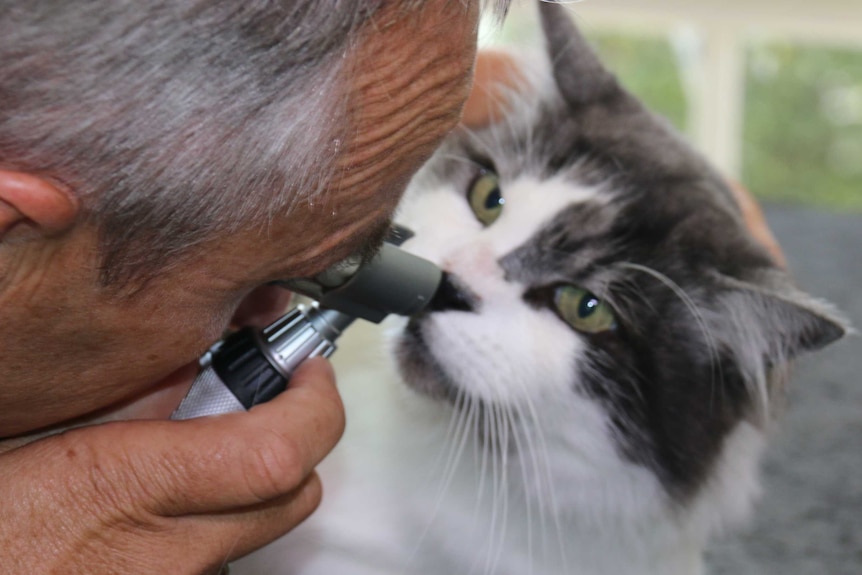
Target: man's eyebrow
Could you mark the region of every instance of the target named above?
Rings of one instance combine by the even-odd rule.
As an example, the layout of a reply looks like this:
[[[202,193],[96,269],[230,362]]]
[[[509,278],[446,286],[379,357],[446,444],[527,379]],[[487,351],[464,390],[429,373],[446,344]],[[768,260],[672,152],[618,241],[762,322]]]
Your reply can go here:
[[[393,226],[391,216],[373,226],[361,241],[359,248],[355,253],[360,257],[363,264],[366,263],[375,257],[379,251],[385,239],[389,234]]]

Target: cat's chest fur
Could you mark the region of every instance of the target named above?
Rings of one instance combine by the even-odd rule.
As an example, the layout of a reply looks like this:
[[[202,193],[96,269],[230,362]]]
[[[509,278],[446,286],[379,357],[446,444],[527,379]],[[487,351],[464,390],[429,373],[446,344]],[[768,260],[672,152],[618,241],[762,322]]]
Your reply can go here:
[[[522,472],[514,456],[503,458],[500,453],[491,453],[466,432],[468,414],[453,417],[451,408],[408,390],[380,354],[379,329],[360,325],[344,337],[336,364],[339,369],[339,383],[349,417],[347,430],[341,443],[319,468],[324,485],[324,502],[308,521],[271,546],[233,565],[233,574],[325,575],[407,575],[491,573],[498,575],[622,574],[693,575],[700,573],[700,541],[686,541],[668,518],[656,516],[625,527],[628,533],[621,533],[617,525],[575,520],[554,514],[552,496],[546,494],[546,508],[525,497]],[[619,506],[632,505],[621,492]],[[535,453],[536,458],[559,456],[552,453]],[[534,450],[554,449],[554,445],[535,446]]]

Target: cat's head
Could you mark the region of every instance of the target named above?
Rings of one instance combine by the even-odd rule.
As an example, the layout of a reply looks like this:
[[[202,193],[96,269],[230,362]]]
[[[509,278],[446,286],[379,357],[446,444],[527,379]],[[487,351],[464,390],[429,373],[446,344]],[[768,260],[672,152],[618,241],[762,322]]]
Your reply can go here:
[[[747,228],[727,184],[694,150],[626,92],[600,63],[559,6],[542,4],[542,20],[548,47],[548,72],[543,93],[519,98],[506,118],[478,131],[464,129],[451,136],[413,183],[400,219],[417,232],[406,248],[439,264],[449,274],[430,311],[410,321],[396,338],[395,351],[403,377],[415,389],[461,406],[476,405],[478,433],[486,435],[513,422],[521,443],[550,473],[531,489],[554,489],[562,506],[600,506],[600,512],[617,513],[617,505],[689,507],[711,489],[739,490],[738,495],[714,495],[746,500],[754,488],[754,467],[761,436],[792,357],[839,339],[847,329],[828,307],[799,291]],[[524,457],[511,457],[513,465],[531,467]]]

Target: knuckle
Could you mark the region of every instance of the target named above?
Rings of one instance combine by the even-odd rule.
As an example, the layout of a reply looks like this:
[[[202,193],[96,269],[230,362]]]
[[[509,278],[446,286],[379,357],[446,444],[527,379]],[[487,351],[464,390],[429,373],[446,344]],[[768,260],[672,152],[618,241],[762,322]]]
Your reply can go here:
[[[262,502],[267,501],[294,490],[303,480],[307,473],[300,446],[296,442],[282,436],[275,432],[270,430],[262,437],[257,438],[250,449],[249,465],[245,469],[246,482],[251,495]]]
[[[116,488],[123,483],[117,480],[117,470],[115,465],[104,457],[97,445],[90,441],[83,434],[67,433],[57,437],[56,447],[66,466],[70,498],[77,506],[95,511],[117,508],[122,498],[121,490]]]
[[[100,527],[122,531],[145,531],[158,532],[165,527],[141,505],[139,482],[125,452],[110,451],[90,434],[71,432],[58,437],[56,445],[65,468],[64,481],[71,511],[78,517],[91,517]]]

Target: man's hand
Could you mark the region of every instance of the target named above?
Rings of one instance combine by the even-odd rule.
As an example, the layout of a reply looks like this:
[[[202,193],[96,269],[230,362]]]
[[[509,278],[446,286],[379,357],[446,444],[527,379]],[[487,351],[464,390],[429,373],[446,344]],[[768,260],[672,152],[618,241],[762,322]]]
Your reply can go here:
[[[176,422],[164,421],[119,422],[65,432],[0,455],[0,474],[3,496],[0,500],[0,572],[38,574],[56,573],[121,574],[127,575],[161,573],[196,575],[215,572],[225,563],[254,550],[291,529],[315,509],[321,498],[321,484],[313,469],[338,440],[344,428],[344,415],[331,368],[324,360],[310,360],[294,374],[289,389],[271,402],[254,407],[250,412]]]

